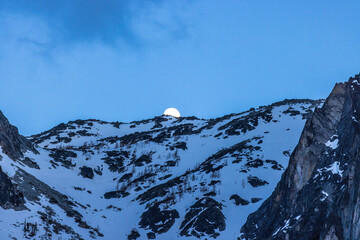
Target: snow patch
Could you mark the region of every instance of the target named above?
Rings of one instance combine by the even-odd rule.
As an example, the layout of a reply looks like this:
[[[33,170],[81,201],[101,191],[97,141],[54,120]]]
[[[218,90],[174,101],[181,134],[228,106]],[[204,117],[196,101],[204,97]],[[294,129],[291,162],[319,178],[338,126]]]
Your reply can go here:
[[[336,149],[338,146],[338,139],[337,137],[339,136],[335,135],[331,137],[329,141],[325,143],[326,146],[331,148],[332,149]]]
[[[329,195],[328,193],[322,190],[322,194],[324,195],[320,200],[320,201],[324,201]]]
[[[325,168],[326,171],[331,171],[333,175],[334,174],[337,174],[341,176],[342,178],[343,174],[343,170],[340,170],[340,163],[337,161],[334,162],[334,163],[329,166],[330,167]]]

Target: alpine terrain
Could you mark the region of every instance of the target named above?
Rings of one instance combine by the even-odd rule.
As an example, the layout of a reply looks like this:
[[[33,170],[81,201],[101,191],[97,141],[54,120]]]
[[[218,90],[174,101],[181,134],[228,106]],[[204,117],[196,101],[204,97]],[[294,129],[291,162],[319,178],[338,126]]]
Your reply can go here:
[[[320,109],[316,109],[312,117],[306,123],[299,142],[290,158],[289,165],[272,195],[261,206],[257,211],[249,216],[246,223],[241,230],[241,239],[281,239],[355,240],[360,239],[360,125],[360,76],[356,74],[355,78],[350,78],[348,82],[337,84]]]
[[[360,87],[355,79],[347,83],[338,85],[320,110],[323,100],[286,100],[240,113],[212,119],[199,119],[195,117],[184,117],[158,116],[151,119],[126,123],[91,120],[77,120],[61,124],[45,132],[25,138],[17,131],[0,112],[0,144],[1,148],[0,173],[0,239],[229,239],[238,239],[241,228],[252,213],[242,231],[244,239],[287,239],[288,234],[298,236],[306,234],[311,239],[320,233],[322,239],[333,239],[326,236],[336,236],[340,239],[357,239],[359,232],[358,218],[359,214],[359,164],[358,157],[359,141]],[[289,167],[281,178],[288,165],[289,157],[293,149]],[[304,124],[305,129],[295,150]]]

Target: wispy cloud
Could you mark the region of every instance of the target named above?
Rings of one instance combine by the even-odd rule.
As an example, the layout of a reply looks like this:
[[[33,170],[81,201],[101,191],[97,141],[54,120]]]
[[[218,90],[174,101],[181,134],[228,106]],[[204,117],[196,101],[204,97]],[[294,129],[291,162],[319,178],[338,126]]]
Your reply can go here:
[[[17,26],[18,31],[17,40],[38,46],[57,47],[64,45],[81,43],[86,42],[99,42],[104,44],[116,46],[120,43],[136,47],[146,44],[146,41],[155,42],[170,38],[173,40],[183,38],[186,34],[186,23],[179,17],[176,9],[169,14],[169,9],[167,6],[165,11],[160,11],[164,6],[169,3],[162,0],[152,0],[150,1],[138,0],[129,1],[125,0],[28,0],[0,0],[0,10],[2,17],[6,16],[7,22],[1,21],[2,25],[18,24],[22,22],[27,26],[31,21],[33,24],[32,29],[24,32],[24,26]],[[39,32],[39,28],[43,32],[39,35],[47,35],[41,38],[32,32]],[[185,0],[181,5],[189,3]]]

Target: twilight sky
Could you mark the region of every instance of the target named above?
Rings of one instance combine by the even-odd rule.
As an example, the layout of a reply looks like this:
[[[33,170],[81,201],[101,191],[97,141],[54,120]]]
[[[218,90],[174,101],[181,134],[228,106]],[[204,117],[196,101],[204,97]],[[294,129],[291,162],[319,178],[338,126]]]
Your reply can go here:
[[[40,0],[0,0],[0,108],[13,124],[17,126],[22,134],[28,135],[49,129],[59,123],[77,119],[97,118],[102,120],[127,122],[161,115],[167,107],[176,107],[185,116],[193,115],[205,118],[216,117],[289,98],[325,98],[336,82],[344,81],[360,71],[360,21],[358,17],[359,1],[330,1],[306,0],[302,1],[236,0]]]

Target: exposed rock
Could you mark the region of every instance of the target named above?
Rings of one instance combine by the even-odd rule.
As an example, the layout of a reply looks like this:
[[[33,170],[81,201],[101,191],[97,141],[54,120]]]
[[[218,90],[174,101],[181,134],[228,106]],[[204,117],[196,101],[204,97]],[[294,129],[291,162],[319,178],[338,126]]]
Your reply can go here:
[[[151,188],[137,197],[136,200],[140,201],[141,204],[143,204],[157,197],[164,196],[168,193],[168,189],[172,187],[182,183],[183,182],[180,177],[176,177],[176,178],[170,180],[165,183],[161,184],[158,185]]]
[[[316,109],[311,119],[307,121],[297,146],[291,156],[289,164],[274,192],[255,213],[251,214],[241,230],[243,239],[274,239],[317,239],[321,240],[338,239],[349,240],[360,239],[360,224],[359,220],[360,204],[360,159],[359,155],[360,143],[360,80],[358,75],[345,83],[337,84],[321,109]]]
[[[53,189],[33,176],[23,170],[19,169],[16,173],[14,177],[14,181],[18,184],[19,188],[23,193],[27,200],[34,201],[40,201],[40,198],[42,195],[49,199],[52,203],[57,205],[64,210],[68,217],[72,217],[76,220],[82,219],[82,215],[72,208],[76,205],[72,202],[71,202],[67,196]]]
[[[175,222],[176,219],[179,218],[179,214],[176,209],[170,210],[160,210],[159,205],[160,204],[154,204],[156,205],[152,206],[145,212],[141,215],[141,220],[139,224],[141,228],[148,228],[152,230],[153,232],[158,233],[162,233],[166,232],[172,227]]]
[[[168,160],[170,161],[166,161],[166,165],[170,167],[172,167],[176,166],[177,162],[176,161]]]
[[[225,222],[225,218],[222,212],[222,205],[210,197],[206,197],[199,200],[193,205],[191,206],[189,210],[185,216],[185,218],[181,224],[180,229],[180,236],[193,236],[199,238],[208,235],[213,238],[219,237],[219,231],[224,231],[226,226]]]
[[[101,168],[98,166],[96,166],[98,167],[93,169],[95,173],[101,176],[103,175],[102,170],[103,170],[101,166]]]
[[[268,182],[260,179],[258,177],[254,176],[248,176],[248,178],[247,178],[250,185],[254,187],[257,187],[262,186],[268,184]]]
[[[261,147],[255,146],[255,147],[249,144],[252,140],[257,140],[260,138],[258,137],[254,137],[254,138],[246,140],[243,141],[232,146],[228,148],[225,148],[217,152],[208,158],[201,166],[202,171],[206,171],[207,173],[212,172],[213,172],[222,168],[223,166],[221,165],[216,168],[214,168],[214,164],[229,154],[233,155],[237,153],[238,154],[240,154],[245,157],[249,155],[252,151],[261,149],[259,148]]]
[[[175,148],[178,149],[186,150],[187,148],[186,142],[178,142],[176,143],[171,146],[170,145],[170,150],[174,150]]]
[[[254,159],[256,160],[252,160],[246,163],[245,165],[246,167],[257,168],[264,165],[264,161],[260,159]]]
[[[267,122],[271,121],[273,117],[272,118],[271,112],[272,108],[270,106],[268,107],[260,110],[251,112],[243,117],[237,118],[224,125],[220,127],[219,126],[219,130],[224,130],[226,128],[225,133],[229,135],[240,135],[240,133],[245,133],[248,131],[254,130],[257,125],[259,124],[259,120],[261,119]]]
[[[23,193],[18,190],[13,184],[9,177],[3,172],[1,168],[0,169],[0,206],[5,209],[7,209],[12,208],[16,210],[21,210],[25,208],[24,205],[25,201],[24,198]]]
[[[129,157],[129,153],[126,151],[118,151],[112,150],[114,151],[107,151],[106,153],[107,155],[108,156],[101,159],[105,161],[105,163],[109,165],[109,170],[113,172],[120,172],[124,170],[124,163],[125,159]]]
[[[81,175],[85,178],[93,179],[94,175],[94,172],[92,168],[85,166],[84,166],[80,168],[80,175]]]
[[[127,238],[129,239],[127,240],[135,240],[139,238],[140,236],[140,235],[137,230],[132,230],[130,234],[129,234]]]
[[[23,163],[27,165],[27,166],[31,168],[40,169],[39,165],[34,161],[31,159],[27,157],[25,157],[22,161]]]
[[[259,201],[263,199],[261,198],[251,198],[251,202],[254,203],[255,203]]]
[[[43,209],[46,211],[42,212],[44,211],[38,211],[37,214],[39,214],[43,224],[48,227],[50,230],[50,226],[52,228],[54,233],[58,234],[61,232],[63,232],[67,234],[71,234],[73,239],[77,239],[82,240],[84,239],[69,226],[65,225],[64,225],[58,222],[55,216],[55,213],[53,209],[48,206]],[[40,236],[36,237],[38,238],[31,238],[34,239],[43,238]],[[33,237],[37,234],[34,231],[34,235]],[[42,224],[38,224],[41,225],[43,225]]]
[[[67,150],[61,149],[52,149],[50,154],[48,155],[51,157],[57,162],[59,162],[65,167],[70,168],[75,166],[75,164],[73,164],[71,159],[77,157],[77,155],[75,152]]]
[[[238,195],[237,194],[233,194],[229,199],[230,200],[234,200],[235,205],[238,205],[236,206],[240,205],[245,206],[243,205],[248,205],[250,202],[242,198]]]
[[[31,142],[24,137],[19,134],[17,128],[9,123],[9,122],[0,110],[0,146],[4,154],[8,156],[13,160],[17,160],[23,157],[23,153],[27,151],[31,151],[35,153],[37,153],[36,149],[34,147]]]
[[[125,174],[120,178],[118,182],[121,183],[119,182],[124,182],[130,180],[133,175],[133,173],[127,173]]]
[[[114,191],[106,192],[104,195],[105,199],[120,198],[128,196],[131,193],[129,193],[124,190],[118,190]]]
[[[266,163],[272,164],[272,167],[271,168],[275,170],[280,170],[284,169],[284,167],[276,161],[274,160],[265,160]]]
[[[147,233],[147,238],[150,239],[156,239],[156,237],[155,233],[151,232]]]
[[[193,133],[193,131],[194,125],[192,124],[182,124],[184,125],[180,125],[173,130],[175,130],[173,134],[176,136],[181,135],[189,135]]]
[[[151,155],[148,154],[144,154],[134,161],[135,166],[144,166],[142,165],[151,163],[152,159]]]

